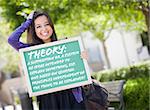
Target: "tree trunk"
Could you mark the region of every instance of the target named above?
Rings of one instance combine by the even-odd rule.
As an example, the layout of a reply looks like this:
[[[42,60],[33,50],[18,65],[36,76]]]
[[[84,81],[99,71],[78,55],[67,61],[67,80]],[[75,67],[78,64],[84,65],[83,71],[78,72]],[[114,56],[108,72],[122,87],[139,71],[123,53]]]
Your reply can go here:
[[[104,50],[104,54],[106,59],[107,67],[107,69],[110,69],[111,68],[108,56],[107,49],[105,43],[105,41],[102,41],[102,45]]]
[[[0,72],[0,91],[1,89],[2,83],[4,82],[5,78],[5,74],[2,72]]]
[[[142,5],[142,11],[145,17],[145,21],[147,28],[148,33],[149,45],[149,49],[150,47],[150,7],[149,6],[145,7]]]

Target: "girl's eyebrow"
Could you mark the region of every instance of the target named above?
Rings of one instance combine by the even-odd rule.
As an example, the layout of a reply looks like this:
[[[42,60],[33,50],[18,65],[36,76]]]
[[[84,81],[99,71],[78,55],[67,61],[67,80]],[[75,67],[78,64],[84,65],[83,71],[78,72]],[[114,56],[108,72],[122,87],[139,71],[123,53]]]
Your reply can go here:
[[[48,21],[45,21],[44,24],[49,23]],[[40,24],[34,24],[37,25],[42,25]]]
[[[35,24],[35,26],[39,26],[41,24]]]

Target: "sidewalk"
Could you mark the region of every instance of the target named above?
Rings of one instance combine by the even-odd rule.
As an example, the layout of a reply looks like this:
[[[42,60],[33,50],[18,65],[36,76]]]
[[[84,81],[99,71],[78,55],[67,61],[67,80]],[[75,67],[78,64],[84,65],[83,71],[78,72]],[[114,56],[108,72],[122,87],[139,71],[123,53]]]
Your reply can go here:
[[[5,106],[5,110],[14,110],[13,107],[14,106],[8,105],[10,106]],[[39,110],[37,106],[36,102],[33,102],[34,110]],[[22,110],[21,105],[18,104],[16,107],[16,110]],[[0,108],[0,110],[2,110],[2,108]]]
[[[7,106],[6,105],[5,110],[14,110],[13,107],[14,106]],[[36,102],[33,102],[34,110],[39,110],[36,104]],[[22,110],[21,107],[21,105],[17,105],[16,108],[16,110]],[[112,107],[109,107],[108,110],[116,110]],[[2,110],[2,108],[0,108],[0,110]]]

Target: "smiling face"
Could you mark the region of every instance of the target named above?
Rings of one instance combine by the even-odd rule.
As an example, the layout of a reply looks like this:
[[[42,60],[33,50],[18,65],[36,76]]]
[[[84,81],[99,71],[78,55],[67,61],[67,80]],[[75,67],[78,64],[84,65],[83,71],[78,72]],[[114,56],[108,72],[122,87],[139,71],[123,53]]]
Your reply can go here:
[[[35,26],[35,30],[37,37],[41,39],[44,43],[52,41],[51,40],[50,36],[53,34],[53,30],[50,25],[48,19],[45,15],[44,15],[37,17],[34,21]]]

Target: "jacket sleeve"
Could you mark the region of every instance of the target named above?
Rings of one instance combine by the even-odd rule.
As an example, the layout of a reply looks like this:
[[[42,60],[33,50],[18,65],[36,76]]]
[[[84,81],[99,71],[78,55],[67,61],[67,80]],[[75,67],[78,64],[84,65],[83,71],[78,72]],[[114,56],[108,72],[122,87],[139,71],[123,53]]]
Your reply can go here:
[[[9,44],[18,51],[20,48],[28,47],[30,45],[20,42],[20,38],[23,33],[24,31],[25,33],[25,31],[30,25],[32,21],[33,20],[29,19],[27,20],[20,26],[9,36],[8,41]]]

